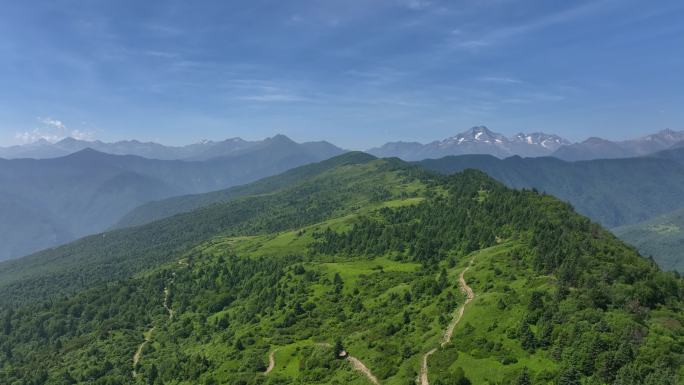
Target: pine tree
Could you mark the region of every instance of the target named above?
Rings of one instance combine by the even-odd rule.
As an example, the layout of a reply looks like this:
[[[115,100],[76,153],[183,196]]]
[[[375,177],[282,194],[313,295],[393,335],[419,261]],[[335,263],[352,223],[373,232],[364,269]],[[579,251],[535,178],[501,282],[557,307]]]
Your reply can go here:
[[[532,385],[532,384],[527,366],[526,368],[525,366],[522,371],[519,375],[516,381],[516,385]]]
[[[340,358],[340,357],[344,351],[345,350],[341,339],[339,337],[335,342],[334,348],[333,350],[335,359],[336,358]]]

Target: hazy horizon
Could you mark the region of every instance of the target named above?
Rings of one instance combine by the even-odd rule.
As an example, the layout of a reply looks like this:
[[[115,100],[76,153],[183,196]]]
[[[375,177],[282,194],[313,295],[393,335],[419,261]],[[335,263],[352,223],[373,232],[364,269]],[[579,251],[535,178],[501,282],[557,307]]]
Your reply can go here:
[[[5,148],[16,146],[35,144],[42,141],[46,141],[52,144],[56,144],[63,140],[71,138],[79,141],[109,143],[135,141],[143,143],[155,143],[170,147],[181,147],[201,143],[205,141],[214,142],[219,142],[237,138],[247,141],[259,141],[281,135],[283,135],[298,143],[311,142],[327,142],[347,150],[356,151],[364,151],[379,147],[388,143],[404,142],[406,143],[418,141],[412,141],[399,139],[393,140],[390,139],[381,143],[373,145],[368,145],[364,147],[351,148],[339,145],[325,138],[317,138],[301,139],[295,138],[285,133],[277,132],[274,134],[262,137],[247,137],[231,136],[213,139],[203,138],[193,142],[171,143],[167,143],[162,140],[141,140],[134,137],[117,139],[109,141],[96,138],[80,138],[76,136],[68,134],[62,137],[42,138],[36,138],[29,142],[17,143],[5,146],[0,146],[0,148]],[[479,125],[452,133],[450,137],[463,133],[477,127],[485,127],[494,133],[503,134],[507,137],[510,138],[519,133],[529,134],[533,134],[538,132],[524,132],[518,131],[513,134],[505,134],[484,125]],[[613,139],[605,137],[600,138],[617,141],[637,139],[650,135],[659,133],[670,128],[647,132],[638,136]],[[448,138],[434,138],[431,140],[417,143],[428,144]],[[570,143],[580,143],[596,136],[590,136]],[[569,139],[552,131],[548,131],[544,134],[557,135],[564,139]],[[683,132],[684,130],[673,130]]]

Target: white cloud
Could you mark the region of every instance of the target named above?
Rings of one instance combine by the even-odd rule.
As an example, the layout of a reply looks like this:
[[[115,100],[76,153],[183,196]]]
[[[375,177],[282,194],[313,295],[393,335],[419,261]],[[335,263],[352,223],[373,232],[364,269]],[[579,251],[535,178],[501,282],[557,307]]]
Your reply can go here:
[[[52,143],[56,142],[64,138],[62,136],[40,130],[37,128],[30,131],[19,132],[15,134],[15,139],[24,144],[32,143],[41,140],[45,140]]]
[[[32,143],[37,141],[44,140],[53,143],[57,142],[67,137],[71,137],[80,140],[93,140],[95,135],[94,132],[80,129],[69,129],[63,121],[49,117],[38,117],[37,119],[41,126],[31,130],[15,133],[15,139],[21,143],[24,144]]]
[[[62,121],[48,117],[44,118],[38,117],[38,121],[46,126],[55,128],[61,130],[67,129],[65,125]]]

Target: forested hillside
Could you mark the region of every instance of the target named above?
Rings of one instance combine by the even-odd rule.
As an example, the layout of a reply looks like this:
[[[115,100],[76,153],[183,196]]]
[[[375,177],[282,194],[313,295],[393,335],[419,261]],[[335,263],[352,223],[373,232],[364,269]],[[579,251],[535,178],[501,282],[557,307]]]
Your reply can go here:
[[[0,311],[0,384],[296,384],[557,384],[674,385],[682,382],[684,357],[684,283],[673,274],[664,272],[596,224],[572,211],[571,206],[538,192],[511,190],[480,172],[470,170],[450,176],[435,175],[392,159],[342,165],[271,193],[245,197],[139,227],[168,238],[151,247],[157,254],[137,253],[145,238],[130,243],[75,244],[70,252],[32,256],[34,266],[17,264],[13,274],[3,266],[3,283],[10,275],[19,277],[0,289],[5,302]],[[49,270],[66,259],[81,263],[104,250],[128,250],[133,256],[114,269],[125,268],[126,275],[85,279],[86,273],[100,266],[104,272],[126,254],[111,254],[80,270],[86,281],[69,287],[70,297],[42,295],[57,289]],[[187,231],[196,235],[167,248]],[[97,237],[107,239],[124,233],[110,232]],[[40,260],[43,271],[34,270]],[[33,300],[17,301],[27,295]]]

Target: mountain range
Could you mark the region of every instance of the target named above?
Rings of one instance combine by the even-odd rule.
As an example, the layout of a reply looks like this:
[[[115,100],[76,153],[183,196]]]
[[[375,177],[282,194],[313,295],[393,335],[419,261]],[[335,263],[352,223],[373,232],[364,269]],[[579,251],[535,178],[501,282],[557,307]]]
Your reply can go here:
[[[676,385],[683,374],[684,282],[673,273],[666,273],[594,222],[574,212],[571,206],[549,195],[530,190],[514,190],[473,169],[445,176],[396,159],[378,159],[363,153],[346,153],[330,160],[256,182],[223,201],[139,226],[105,232],[0,265],[0,384],[225,384],[230,385],[321,384],[436,384]]]
[[[664,150],[684,146],[684,131],[675,131],[668,129],[639,138],[622,141],[614,141],[593,137],[579,143],[573,143],[557,135],[538,132],[528,134],[520,133],[510,137],[494,132],[483,126],[477,126],[451,137],[425,144],[415,142],[389,142],[381,146],[365,151],[379,157],[397,157],[409,161],[440,158],[446,156],[472,154],[488,154],[502,159],[510,156],[533,157],[551,156],[570,161],[637,157]],[[261,145],[261,141],[247,141],[240,138],[232,138],[221,141],[204,141],[183,146],[167,146],[152,142],[143,142],[131,140],[108,143],[100,141],[89,141],[66,138],[53,144],[43,139],[33,143],[8,147],[0,147],[0,158],[10,159],[23,158],[43,159],[64,156],[88,148],[105,153],[120,155],[135,155],[153,159],[170,160],[202,160],[248,152],[254,147]],[[300,143],[310,151],[328,151],[333,145],[324,141]]]
[[[501,158],[517,155],[523,157],[537,157],[550,156],[569,161],[637,157],[668,149],[682,146],[684,139],[684,131],[679,132],[668,129],[636,139],[615,142],[599,138],[590,138],[580,143],[573,143],[557,135],[536,132],[530,134],[520,133],[510,138],[490,130],[484,126],[477,126],[455,136],[425,144],[414,142],[390,142],[367,151],[372,154],[381,157],[395,156],[410,161],[441,158],[445,156],[473,154],[486,154]]]
[[[226,155],[203,160],[168,160],[150,159],[132,155],[111,155],[87,148],[63,157],[44,159],[0,159],[0,206],[5,209],[0,217],[0,231],[3,235],[3,241],[0,245],[0,260],[19,256],[104,230],[113,225],[127,212],[144,203],[172,196],[216,190],[253,181],[263,177],[276,174],[297,166],[322,160],[339,154],[344,151],[327,143],[297,143],[282,135],[249,144],[249,146]]]
[[[134,155],[151,159],[170,160],[207,160],[212,158],[238,155],[242,153],[248,153],[268,144],[269,139],[254,141],[249,141],[238,138],[231,138],[221,141],[209,141],[205,140],[200,142],[183,146],[167,146],[152,142],[142,142],[135,140],[130,140],[108,143],[97,140],[93,141],[80,140],[69,137],[53,143],[43,139],[32,143],[7,147],[0,147],[0,158],[10,159],[25,158],[41,159],[65,156],[86,149],[90,149],[104,153],[118,155]],[[309,153],[320,152],[327,154],[334,146],[324,141],[299,143]],[[276,138],[280,137],[285,135],[277,135]]]

